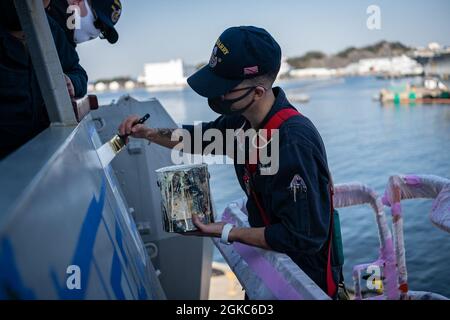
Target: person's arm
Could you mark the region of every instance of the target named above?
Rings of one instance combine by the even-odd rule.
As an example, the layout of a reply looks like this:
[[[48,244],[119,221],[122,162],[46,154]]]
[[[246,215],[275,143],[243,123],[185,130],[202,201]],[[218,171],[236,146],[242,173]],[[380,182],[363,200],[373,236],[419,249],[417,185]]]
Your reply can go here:
[[[229,237],[229,241],[234,242],[234,241],[257,247],[268,250],[272,250],[267,243],[265,237],[265,228],[244,228],[234,227],[230,232]]]
[[[86,72],[79,63],[79,57],[75,49],[68,41],[64,32],[58,24],[50,17],[48,17],[49,24],[52,32],[53,37],[58,54],[64,74],[70,79],[70,84],[67,80],[69,93],[71,89],[69,85],[73,86],[73,98],[83,98],[87,93],[87,89],[88,77]]]
[[[248,228],[234,227],[229,234],[228,240],[231,242],[238,242],[268,250],[271,250],[265,239],[265,228]],[[199,231],[189,232],[184,235],[190,235],[199,236],[220,238],[222,233],[223,227],[226,224],[223,222],[219,222],[206,225],[202,223],[198,217],[194,215],[193,220]]]
[[[147,132],[145,138],[151,142],[158,144],[167,148],[173,149],[183,141],[183,135],[181,130],[177,128],[147,128]],[[134,129],[133,127],[132,132],[138,131],[138,128]]]
[[[126,118],[119,127],[119,133],[122,135],[129,135],[135,138],[147,139],[149,141],[171,149],[176,148],[192,154],[203,154],[205,147],[211,142],[207,141],[203,141],[203,134],[210,129],[217,129],[222,134],[224,143],[223,145],[224,149],[222,150],[215,150],[217,154],[225,154],[227,143],[234,143],[234,141],[226,141],[226,129],[232,129],[237,124],[236,119],[222,116],[214,121],[210,122],[201,123],[195,126],[191,125],[185,125],[181,128],[150,128],[145,125],[134,125],[141,118],[137,115],[133,115]],[[203,142],[200,145],[199,151],[195,149],[196,145],[193,139],[199,139]],[[190,147],[184,145],[183,143],[188,137],[190,142]],[[201,137],[196,137],[195,134],[201,134]]]
[[[65,70],[63,69],[65,74],[70,80],[73,86],[74,90],[74,98],[80,98],[84,97],[87,93],[87,87],[88,77],[84,69],[78,64],[77,64]]]
[[[141,124],[134,125],[141,118],[137,115],[131,115],[124,120],[120,125],[118,130],[120,135],[128,135],[135,138],[144,139],[170,149],[174,148],[182,142],[183,138],[182,131],[178,128],[150,128],[145,125]]]

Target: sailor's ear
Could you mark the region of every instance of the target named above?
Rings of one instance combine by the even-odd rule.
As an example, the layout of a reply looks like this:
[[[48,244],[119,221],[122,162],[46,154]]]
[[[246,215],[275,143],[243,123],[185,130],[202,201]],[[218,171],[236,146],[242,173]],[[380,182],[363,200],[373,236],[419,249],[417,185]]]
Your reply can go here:
[[[258,100],[263,97],[266,91],[263,87],[259,86],[258,85],[255,89],[255,100]]]

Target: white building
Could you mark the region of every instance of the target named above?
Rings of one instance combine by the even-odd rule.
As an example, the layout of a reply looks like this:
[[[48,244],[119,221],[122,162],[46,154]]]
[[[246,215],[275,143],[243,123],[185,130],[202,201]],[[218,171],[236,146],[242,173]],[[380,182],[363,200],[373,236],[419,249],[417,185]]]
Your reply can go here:
[[[419,75],[423,73],[423,67],[416,61],[410,58],[405,55],[389,58],[385,58],[363,59],[356,63],[353,63],[344,68],[340,70],[342,73],[351,75],[352,74],[362,75],[375,74],[385,74],[401,76],[410,75]]]
[[[336,75],[336,70],[334,69],[318,68],[306,68],[302,69],[296,69],[292,70],[289,72],[290,76],[298,78],[304,78],[317,77],[322,78],[331,77]]]
[[[88,86],[88,92],[92,92],[95,91],[95,85],[91,83],[89,83]]]
[[[119,82],[115,81],[113,81],[109,83],[109,90],[112,91],[116,91],[120,89],[120,85]]]
[[[280,70],[278,76],[279,77],[281,77],[289,74],[292,69],[292,68],[287,61],[287,58],[285,57],[283,57],[281,63]]]
[[[99,82],[95,84],[95,91],[105,91],[107,89],[107,85],[103,82]]]
[[[145,64],[144,71],[144,82],[146,86],[179,86],[186,85],[185,68],[182,59],[178,59],[165,62],[155,63],[151,63]]]
[[[362,59],[343,68],[334,69],[320,68],[314,68],[294,69],[289,72],[290,76],[299,78],[320,77],[346,76],[351,75],[383,75],[402,76],[419,75],[423,73],[423,68],[416,60],[412,59],[405,55],[388,58],[384,58]]]
[[[126,81],[124,85],[125,89],[130,90],[134,89],[136,86],[135,82],[131,80],[127,81]]]

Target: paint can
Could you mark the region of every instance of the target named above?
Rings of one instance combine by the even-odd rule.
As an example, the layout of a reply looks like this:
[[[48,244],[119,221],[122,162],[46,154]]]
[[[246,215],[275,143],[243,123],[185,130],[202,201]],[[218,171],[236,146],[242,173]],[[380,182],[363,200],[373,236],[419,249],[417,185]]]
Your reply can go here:
[[[166,232],[175,233],[182,233],[192,231],[196,231],[197,229],[192,220],[192,215],[197,215],[204,224],[209,224],[214,222],[214,216],[210,190],[208,168],[206,164],[198,165],[182,165],[166,167],[156,170],[158,187],[160,188],[162,199],[162,203],[163,227]]]

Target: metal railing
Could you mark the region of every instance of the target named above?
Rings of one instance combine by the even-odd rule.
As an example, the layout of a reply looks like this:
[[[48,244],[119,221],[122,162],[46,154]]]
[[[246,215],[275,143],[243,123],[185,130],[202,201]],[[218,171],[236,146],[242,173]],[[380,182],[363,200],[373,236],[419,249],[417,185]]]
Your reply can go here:
[[[63,72],[45,11],[41,0],[16,0],[15,4],[21,24],[26,36],[27,45],[48,113],[52,125],[69,126],[76,126],[77,124],[73,110],[71,100],[68,93]]]

